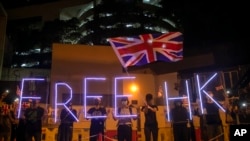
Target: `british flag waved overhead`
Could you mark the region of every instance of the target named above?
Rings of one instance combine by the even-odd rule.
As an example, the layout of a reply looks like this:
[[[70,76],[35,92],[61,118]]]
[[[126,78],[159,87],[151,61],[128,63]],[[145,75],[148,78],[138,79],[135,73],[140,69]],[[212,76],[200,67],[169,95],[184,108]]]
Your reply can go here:
[[[139,66],[147,64],[158,61],[170,62],[174,62],[179,61],[183,59],[183,38],[182,33],[178,32],[168,32],[170,33],[162,34],[145,34],[137,36],[131,37],[121,37],[109,38],[108,40],[119,59],[124,68],[126,68],[130,66]]]

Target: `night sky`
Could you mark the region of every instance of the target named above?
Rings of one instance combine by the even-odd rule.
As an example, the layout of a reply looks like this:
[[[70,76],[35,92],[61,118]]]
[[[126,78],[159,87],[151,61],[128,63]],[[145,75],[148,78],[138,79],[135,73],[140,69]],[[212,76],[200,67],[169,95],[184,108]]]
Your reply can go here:
[[[243,41],[250,38],[248,33],[249,29],[249,24],[248,20],[249,16],[249,10],[243,7],[243,3],[241,4],[235,4],[235,5],[228,3],[228,5],[224,4],[206,3],[201,3],[199,4],[188,4],[191,6],[185,6],[184,19],[185,19],[184,28],[188,37],[191,36],[190,38],[199,39],[210,41],[218,42],[237,41]]]

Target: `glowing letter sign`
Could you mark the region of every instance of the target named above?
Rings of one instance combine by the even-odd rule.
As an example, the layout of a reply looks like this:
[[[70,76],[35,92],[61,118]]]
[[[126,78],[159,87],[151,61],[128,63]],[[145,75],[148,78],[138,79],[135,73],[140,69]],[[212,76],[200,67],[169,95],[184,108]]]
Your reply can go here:
[[[71,101],[73,92],[72,93],[72,88],[66,83],[56,83],[55,86],[55,117],[54,119],[56,123],[57,119],[57,106],[58,106],[60,105],[65,107],[65,108],[71,115],[76,121],[80,121],[78,119],[71,111],[66,105]],[[58,87],[61,86],[65,86],[69,89],[70,93],[70,97],[66,102],[62,103],[58,103]]]
[[[88,95],[87,90],[87,85],[88,87],[87,82],[88,80],[101,81],[103,81],[107,79],[105,78],[99,77],[101,78],[93,77],[87,77],[89,78],[84,78],[84,112],[85,118],[104,118],[108,116],[87,116],[87,107],[86,109],[87,105],[87,98],[100,98],[103,96],[92,96]]]
[[[190,99],[189,93],[188,82],[186,79],[186,87],[187,97],[174,97],[170,98],[168,95],[167,82],[164,82],[165,93],[166,97],[167,112],[167,117],[169,122],[171,121],[170,116],[171,118],[170,113],[170,111],[169,106],[170,108],[169,104],[169,100],[173,100],[184,99],[188,99],[189,114],[189,117],[191,121],[192,119],[192,114],[191,110],[192,112],[191,108]]]
[[[23,78],[22,80],[21,87],[20,100],[18,110],[18,118],[20,118],[21,112],[21,106],[23,99],[41,99],[41,97],[37,97],[33,96],[35,97],[31,96],[24,96],[23,92],[24,90],[24,82],[27,81],[43,81],[46,79],[40,78]]]
[[[185,82],[186,84],[186,92],[188,97],[188,101],[189,113],[190,120],[192,120],[192,115],[191,102],[190,98],[189,87],[187,79]]]
[[[216,73],[208,80],[206,80],[208,81],[204,83],[202,87],[200,87],[200,82],[199,75],[196,75],[197,83],[198,87],[197,85],[198,89],[198,92],[200,100],[201,111],[202,115],[204,112],[203,107],[203,103],[202,99],[201,92],[203,89],[204,87],[205,89],[205,86],[218,74]]]
[[[117,82],[118,80],[131,79],[135,79],[135,77],[115,77],[114,87],[114,91],[115,97],[114,95],[115,107],[115,115],[114,113],[115,117],[135,117],[138,115],[119,115],[117,112],[118,108],[117,107],[117,99],[120,98],[124,97],[128,97],[133,96],[131,94],[121,95],[122,94],[118,95],[117,90]]]

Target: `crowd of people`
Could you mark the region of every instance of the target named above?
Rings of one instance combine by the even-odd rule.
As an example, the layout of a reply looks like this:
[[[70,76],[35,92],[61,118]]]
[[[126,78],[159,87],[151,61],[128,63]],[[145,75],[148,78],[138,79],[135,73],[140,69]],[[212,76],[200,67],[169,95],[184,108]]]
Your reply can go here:
[[[158,125],[156,113],[158,111],[158,107],[154,103],[153,95],[149,93],[145,97],[145,105],[139,109],[145,114],[139,116],[139,112],[133,110],[133,106],[130,105],[128,97],[122,97],[120,100],[119,106],[116,111],[111,111],[102,106],[101,98],[95,98],[93,107],[90,107],[87,112],[87,119],[90,120],[90,124],[89,141],[97,141],[101,135],[102,139],[104,140],[105,119],[110,112],[115,121],[117,121],[117,141],[132,141],[132,121],[137,119],[141,116],[145,117],[144,129],[145,141],[158,141]],[[0,140],[4,138],[4,141],[32,141],[32,137],[36,141],[41,141],[42,133],[42,121],[45,114],[45,110],[39,106],[39,100],[29,100],[27,106],[18,119],[17,116],[17,106],[18,104],[15,100],[11,105],[7,105],[3,100],[8,95],[7,91],[1,94],[0,105],[1,109],[0,122]],[[222,122],[219,113],[219,108],[210,97],[213,97],[213,91],[208,91],[209,96],[204,103],[204,114],[196,114],[201,117],[202,138],[204,141],[208,141],[213,138],[218,136],[218,141],[223,141],[223,133]],[[173,131],[174,141],[189,141],[194,139],[191,128],[192,126],[192,122],[189,118],[189,109],[183,105],[183,101],[179,100],[176,100],[173,107],[170,112],[171,116],[170,115]],[[65,108],[61,110],[60,117],[60,124],[58,128],[58,132],[57,141],[72,141],[73,128],[73,124],[77,120],[72,116],[72,112],[77,118],[77,112],[73,107],[70,101]]]
[[[0,120],[0,140],[9,141],[32,141],[32,137],[33,138],[37,141],[41,141],[42,120],[42,119],[44,115],[44,110],[43,108],[39,106],[39,100],[30,100],[26,103],[27,107],[20,113],[22,113],[18,119],[17,117],[18,101],[13,101],[13,103],[6,103],[4,100],[8,94],[6,91],[1,94],[0,105],[1,109]]]

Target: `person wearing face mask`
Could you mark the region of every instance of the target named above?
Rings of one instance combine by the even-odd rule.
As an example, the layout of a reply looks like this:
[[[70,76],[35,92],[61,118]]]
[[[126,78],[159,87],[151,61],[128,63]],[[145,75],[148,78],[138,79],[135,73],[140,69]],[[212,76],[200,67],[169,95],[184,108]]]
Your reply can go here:
[[[117,131],[117,135],[118,141],[124,141],[124,140],[128,141],[132,141],[132,119],[136,120],[136,118],[126,117],[115,117],[114,113],[112,111],[113,118],[114,120],[118,120],[117,127],[118,125]],[[118,115],[133,115],[132,107],[130,105],[129,107],[129,102],[127,97],[125,97],[121,99],[121,107],[118,108]]]
[[[77,114],[77,113],[75,109],[73,109],[72,104],[70,101],[67,105],[69,110],[72,112],[70,113],[66,108],[62,109],[60,116],[61,122],[58,129],[58,136],[57,140],[60,141],[72,141],[73,129],[73,122],[75,122],[76,121],[74,117],[70,114],[73,113],[75,116],[76,118]]]
[[[89,116],[93,117],[91,119],[90,132],[90,137],[89,141],[96,141],[98,140],[98,136],[97,135],[101,133],[102,135],[102,140],[104,141],[104,121],[105,123],[107,113],[105,108],[101,106],[101,100],[100,98],[96,98],[95,100],[94,98],[94,104],[95,106],[91,108],[87,111],[88,116]],[[94,117],[95,115],[96,117],[95,119]]]
[[[153,104],[153,95],[149,93],[147,94],[146,95],[146,101],[145,106],[143,106],[141,110],[143,111],[145,116],[144,131],[145,136],[146,140],[146,141],[150,141],[151,139],[151,133],[153,137],[153,141],[158,141],[158,124],[156,114],[157,110],[158,112],[158,108],[157,106]]]
[[[186,108],[182,105],[182,101],[181,100],[178,100],[174,101],[174,107],[170,112],[172,122],[173,126],[174,141],[188,141],[188,126],[187,128],[188,120],[188,112]]]

